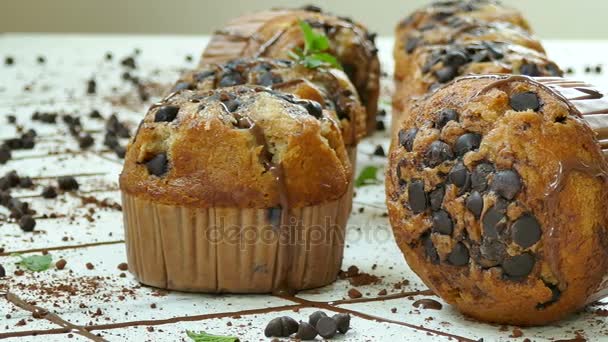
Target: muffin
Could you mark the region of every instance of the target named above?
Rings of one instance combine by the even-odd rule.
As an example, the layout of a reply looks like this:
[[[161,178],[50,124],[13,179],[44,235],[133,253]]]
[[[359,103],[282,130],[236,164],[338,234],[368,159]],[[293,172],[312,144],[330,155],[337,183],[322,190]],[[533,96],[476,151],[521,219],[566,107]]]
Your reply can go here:
[[[544,324],[563,318],[596,298],[608,269],[608,188],[606,184],[608,167],[594,133],[574,106],[550,88],[524,76],[471,76],[458,79],[418,101],[404,117],[392,142],[386,181],[386,194],[390,220],[397,242],[410,266],[432,290],[463,313],[483,321],[526,326]]]
[[[238,86],[209,91],[179,90],[151,107],[128,146],[123,170],[120,176],[128,259],[131,270],[141,283],[157,287],[182,291],[243,293],[290,292],[327,285],[335,280],[341,266],[345,230],[350,200],[348,190],[352,177],[351,168],[338,125],[318,103],[259,86]]]
[[[183,74],[173,87],[173,91],[182,89],[197,90],[211,90],[222,87],[246,84],[260,85],[279,91],[292,94],[300,98],[312,100],[317,102],[334,116],[340,127],[352,165],[355,166],[356,148],[359,141],[366,133],[366,114],[365,109],[360,103],[356,90],[345,74],[341,70],[329,68],[321,68],[311,69],[293,61],[261,58],[242,58],[225,63],[208,65]]]
[[[313,29],[326,35],[329,41],[329,52],[336,57],[358,92],[360,98],[367,111],[366,126],[369,133],[375,131],[379,95],[380,65],[375,44],[375,34],[371,34],[363,25],[350,19],[321,12],[318,8],[309,6],[301,9],[274,9],[241,16],[229,22],[224,28],[213,35],[201,58],[201,65],[226,62],[241,57],[263,57],[287,59],[295,48],[304,48],[304,37],[298,24],[299,20],[307,22]]]

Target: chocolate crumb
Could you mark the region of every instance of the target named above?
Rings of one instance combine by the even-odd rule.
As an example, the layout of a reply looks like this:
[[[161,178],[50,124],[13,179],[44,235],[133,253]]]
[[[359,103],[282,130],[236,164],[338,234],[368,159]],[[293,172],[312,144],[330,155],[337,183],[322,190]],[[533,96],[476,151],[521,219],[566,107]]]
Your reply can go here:
[[[397,308],[391,308],[391,312],[393,313],[397,313]]]
[[[355,299],[360,298],[363,296],[361,292],[355,288],[352,288],[348,290],[348,295],[351,299]]]
[[[6,271],[4,267],[0,264],[0,278],[2,278],[6,276]]]
[[[386,289],[382,289],[382,290],[378,292],[378,296],[383,296],[387,295],[387,291]]]
[[[93,264],[89,262],[90,263],[86,263],[86,267],[88,270],[92,270],[94,269],[94,265]]]
[[[89,79],[87,83],[87,94],[91,95],[96,93],[96,81],[93,79]]]
[[[65,267],[67,263],[68,262],[64,259],[61,259],[57,261],[55,265],[57,270],[63,270]]]
[[[118,269],[122,271],[127,271],[128,269],[128,264],[126,263],[121,263],[118,265]]]
[[[518,328],[514,328],[511,335],[508,337],[517,338],[524,336],[522,330]]]
[[[53,186],[48,186],[44,188],[41,194],[42,197],[46,199],[50,199],[58,197],[57,196],[56,188]]]

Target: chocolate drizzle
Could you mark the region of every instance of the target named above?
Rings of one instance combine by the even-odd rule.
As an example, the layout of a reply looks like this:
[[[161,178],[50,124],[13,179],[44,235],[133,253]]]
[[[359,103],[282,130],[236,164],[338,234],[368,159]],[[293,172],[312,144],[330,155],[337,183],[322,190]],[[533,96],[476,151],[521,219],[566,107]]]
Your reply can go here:
[[[0,296],[2,296],[8,301],[24,310],[31,312],[33,317],[39,319],[43,318],[66,329],[70,332],[76,333],[93,341],[102,342],[108,342],[104,339],[91,333],[84,327],[73,324],[52,313],[45,309],[28,303],[9,291],[5,292],[0,292]],[[6,338],[11,337],[16,337],[20,335],[16,335],[4,334],[6,335],[2,336]]]

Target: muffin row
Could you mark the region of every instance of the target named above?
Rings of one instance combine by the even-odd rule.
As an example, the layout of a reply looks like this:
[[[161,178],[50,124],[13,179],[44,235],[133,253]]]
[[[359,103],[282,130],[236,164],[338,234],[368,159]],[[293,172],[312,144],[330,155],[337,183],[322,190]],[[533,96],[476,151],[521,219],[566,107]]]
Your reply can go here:
[[[528,325],[544,324],[563,318],[597,299],[606,286],[604,279],[608,272],[608,167],[598,137],[605,141],[608,104],[602,93],[586,85],[553,77],[535,78],[529,76],[560,76],[561,70],[546,57],[540,43],[531,37],[528,25],[519,13],[494,1],[469,0],[465,1],[440,1],[416,12],[398,26],[395,49],[397,90],[394,96],[393,134],[386,178],[387,207],[396,239],[410,266],[433,291],[462,312],[480,320],[505,324]]]
[[[150,108],[128,147],[120,180],[130,269],[142,283],[168,289],[203,292],[290,292],[327,285],[335,280],[341,267],[346,223],[352,207],[353,177],[358,142],[370,132],[369,121],[375,122],[378,93],[379,67],[372,35],[362,26],[348,19],[322,13],[316,8],[308,7],[303,9],[267,11],[235,19],[213,36],[202,57],[199,67],[182,75],[164,99]]]

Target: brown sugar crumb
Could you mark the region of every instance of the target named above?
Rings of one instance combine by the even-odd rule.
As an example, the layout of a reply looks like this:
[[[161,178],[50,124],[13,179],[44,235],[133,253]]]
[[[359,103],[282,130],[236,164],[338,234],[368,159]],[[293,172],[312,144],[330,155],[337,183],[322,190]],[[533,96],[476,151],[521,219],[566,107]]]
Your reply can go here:
[[[63,270],[65,267],[67,263],[67,261],[65,259],[61,259],[56,262],[55,266],[57,270]]]
[[[118,265],[118,269],[122,271],[127,271],[128,269],[128,264],[126,263],[121,263]]]
[[[86,264],[86,268],[89,270],[93,270],[95,268],[93,264],[89,262],[89,263]]]
[[[362,298],[361,297],[363,296],[361,292],[355,288],[351,288],[348,292],[348,296],[352,299]]]

